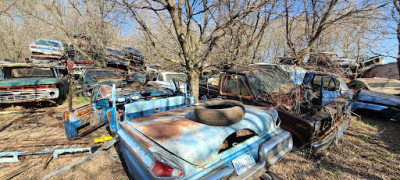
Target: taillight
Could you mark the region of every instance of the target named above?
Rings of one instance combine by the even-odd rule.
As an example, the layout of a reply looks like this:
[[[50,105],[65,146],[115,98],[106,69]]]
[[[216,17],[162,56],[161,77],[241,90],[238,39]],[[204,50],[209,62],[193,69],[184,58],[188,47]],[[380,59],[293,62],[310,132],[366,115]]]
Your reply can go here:
[[[38,49],[38,47],[36,46],[31,46],[31,48]]]
[[[181,177],[183,174],[184,173],[180,170],[172,167],[171,166],[157,160],[156,159],[154,167],[152,168],[152,172],[158,177]]]
[[[56,49],[56,51],[58,51],[62,52],[64,51],[60,49]]]

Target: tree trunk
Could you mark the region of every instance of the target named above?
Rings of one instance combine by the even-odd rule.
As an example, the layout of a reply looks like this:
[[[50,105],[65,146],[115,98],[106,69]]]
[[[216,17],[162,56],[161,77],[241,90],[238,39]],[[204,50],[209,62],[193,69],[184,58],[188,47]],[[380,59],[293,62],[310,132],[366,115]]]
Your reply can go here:
[[[188,72],[189,76],[189,87],[191,88],[192,94],[196,99],[197,102],[199,99],[199,75],[196,71],[192,70],[193,71]]]
[[[397,29],[397,39],[399,44],[398,45],[398,52],[397,63],[399,74],[400,76],[400,23],[398,20]]]

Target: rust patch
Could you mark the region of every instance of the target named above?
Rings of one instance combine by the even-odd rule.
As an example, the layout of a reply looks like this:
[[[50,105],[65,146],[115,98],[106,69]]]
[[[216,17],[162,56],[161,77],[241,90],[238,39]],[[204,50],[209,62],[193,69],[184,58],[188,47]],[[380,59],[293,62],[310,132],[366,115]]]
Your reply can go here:
[[[148,149],[152,147],[152,146],[148,141],[144,139],[139,135],[136,132],[132,131],[130,126],[126,124],[122,124],[122,128],[123,126],[125,130],[137,140],[144,146]]]
[[[104,97],[105,97],[111,94],[112,92],[112,88],[109,86],[101,86],[100,88],[100,92],[103,98]]]
[[[109,124],[111,123],[111,117],[112,119],[111,115],[112,115],[111,111],[108,111],[107,114],[107,116]]]
[[[87,107],[87,108],[79,110],[77,110],[77,117],[80,119],[87,117],[91,115],[93,111],[93,107]]]
[[[236,137],[240,137],[245,136],[256,134],[256,132],[255,134],[252,130],[246,129],[243,129],[236,131]]]
[[[142,132],[144,134],[150,138],[156,141],[162,142],[167,140],[173,137],[179,136],[183,134],[182,128],[191,129],[192,129],[201,125],[200,124],[184,117],[180,117],[173,119],[169,120],[165,120],[152,123],[145,125],[141,126],[143,127]]]
[[[181,109],[177,110],[168,111],[157,113],[150,115],[138,118],[131,120],[132,121],[137,123],[141,123],[144,122],[149,121],[163,117],[174,115],[182,115],[189,112],[193,110],[194,109],[188,109],[182,110]]]

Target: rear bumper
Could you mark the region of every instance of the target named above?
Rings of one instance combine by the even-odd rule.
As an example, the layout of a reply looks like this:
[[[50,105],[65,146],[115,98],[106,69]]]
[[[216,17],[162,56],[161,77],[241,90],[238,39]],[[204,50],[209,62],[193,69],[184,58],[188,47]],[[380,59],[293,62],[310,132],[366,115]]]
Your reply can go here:
[[[348,119],[344,121],[333,129],[329,134],[322,139],[314,142],[311,145],[312,149],[314,152],[318,152],[327,148],[333,143],[335,139],[340,138],[343,134],[344,131],[348,126],[350,124],[351,118],[346,118]]]
[[[293,142],[291,134],[287,131],[283,131],[261,145],[259,149],[259,162],[257,163],[251,168],[239,175],[239,176],[235,174],[235,170],[231,167],[226,166],[219,169],[211,173],[202,179],[220,179],[224,178],[235,179],[243,179],[256,178],[260,176],[267,171],[269,167],[275,163],[291,150],[293,146]]]

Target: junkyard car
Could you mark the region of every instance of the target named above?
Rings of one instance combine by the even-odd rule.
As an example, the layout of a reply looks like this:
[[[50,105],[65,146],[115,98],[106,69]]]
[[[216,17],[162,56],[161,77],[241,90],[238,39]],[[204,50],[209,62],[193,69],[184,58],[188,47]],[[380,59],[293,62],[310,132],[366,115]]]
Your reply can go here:
[[[242,101],[243,103],[268,107],[276,107],[279,114],[279,118],[282,120],[281,127],[293,134],[295,141],[306,147],[311,147],[314,152],[318,152],[330,146],[334,140],[342,135],[344,130],[350,122],[350,112],[348,108],[352,95],[345,84],[341,82],[338,76],[330,74],[315,72],[308,72],[305,76],[301,86],[295,84],[290,78],[289,74],[277,66],[266,66],[268,67],[256,68],[231,69],[221,75],[220,80],[219,87],[210,87],[200,86],[200,95],[207,94],[212,97],[219,96]]]
[[[377,78],[359,78],[352,81],[348,84],[349,88],[356,90],[358,90],[363,89],[386,94],[395,95],[399,95],[400,97],[400,81],[395,79]]]
[[[184,92],[174,91],[164,88],[156,88],[139,84],[120,84],[118,85],[112,82],[104,82],[104,83],[93,86],[93,94],[91,98],[91,103],[79,107],[73,108],[72,101],[72,94],[80,93],[83,90],[79,90],[71,93],[69,111],[64,114],[64,125],[68,138],[75,138],[86,134],[87,133],[108,122],[111,131],[114,132],[118,126],[117,122],[124,120],[126,118],[137,118],[155,113],[174,109],[183,105],[193,103],[195,99],[187,93]],[[130,112],[125,116],[121,112]]]
[[[120,51],[111,48],[107,48],[107,59],[106,57],[107,65],[110,67],[115,67],[122,68],[126,70],[130,65],[130,61],[124,57],[124,53]]]
[[[129,83],[138,83],[142,84],[146,82],[146,74],[147,76],[146,72],[137,72],[130,74],[126,75],[126,82]]]
[[[267,171],[267,169],[292,149],[292,139],[290,133],[280,128],[277,110],[253,106],[244,106],[244,116],[239,122],[225,125],[210,125],[200,122],[196,113],[197,107],[186,106],[170,111],[162,112],[139,118],[130,118],[132,111],[137,112],[136,108],[127,104],[123,113],[125,118],[118,126],[116,133],[119,139],[117,148],[127,166],[128,172],[134,179],[161,179],[165,178],[176,179],[218,179],[231,178],[236,179],[257,178]]]
[[[64,53],[64,48],[61,42],[60,41],[45,39],[38,39],[30,45],[30,50],[33,54],[37,53],[37,54],[56,55],[62,56]]]
[[[0,103],[13,103],[34,102],[43,101],[58,102],[62,102],[65,98],[68,91],[68,81],[66,77],[62,78],[57,68],[53,66],[40,64],[24,64],[0,64]]]
[[[357,112],[359,112],[359,110],[365,110],[375,112],[392,121],[400,121],[400,97],[398,96],[391,95],[372,91],[362,89],[356,93],[355,94],[353,103],[351,105],[351,110]]]
[[[90,87],[98,83],[112,80],[115,81],[125,81],[122,71],[119,71],[113,68],[88,68],[80,78],[78,82],[81,84],[81,89],[89,88]],[[92,95],[90,91],[84,91],[83,94],[88,97]]]
[[[182,82],[186,82],[188,78],[186,74],[185,73],[166,71],[155,71],[157,72],[153,72],[147,73],[146,77],[149,82],[149,84],[166,88],[174,89],[173,88],[171,85],[171,81],[172,82],[175,80]],[[183,84],[181,84],[181,89],[183,88]]]

